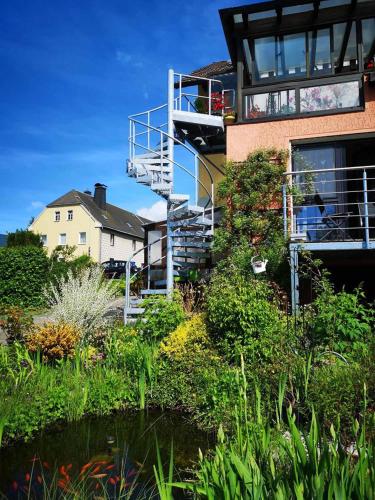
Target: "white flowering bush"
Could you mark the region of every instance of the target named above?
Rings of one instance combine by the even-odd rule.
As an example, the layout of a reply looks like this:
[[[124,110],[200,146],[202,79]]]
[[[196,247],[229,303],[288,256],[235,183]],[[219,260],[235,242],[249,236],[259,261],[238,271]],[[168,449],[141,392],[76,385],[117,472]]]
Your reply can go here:
[[[104,279],[102,269],[98,266],[94,266],[83,270],[78,276],[69,271],[66,277],[60,278],[56,284],[45,290],[44,293],[48,303],[51,307],[50,318],[53,321],[76,325],[82,333],[82,342],[88,342],[94,340],[96,336],[100,335],[107,326],[109,321],[107,313],[111,310],[111,303],[116,295],[116,291],[110,280]]]

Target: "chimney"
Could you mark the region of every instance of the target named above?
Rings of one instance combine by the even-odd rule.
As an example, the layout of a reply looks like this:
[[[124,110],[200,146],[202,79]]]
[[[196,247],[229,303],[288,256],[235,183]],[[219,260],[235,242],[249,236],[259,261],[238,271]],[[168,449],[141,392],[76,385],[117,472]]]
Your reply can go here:
[[[91,191],[87,189],[87,190],[84,191],[84,195],[85,194],[92,196],[92,195]]]
[[[106,185],[100,183],[96,183],[94,187],[95,187],[94,196],[94,201],[100,209],[105,210],[106,208],[106,190],[107,186],[104,186]]]

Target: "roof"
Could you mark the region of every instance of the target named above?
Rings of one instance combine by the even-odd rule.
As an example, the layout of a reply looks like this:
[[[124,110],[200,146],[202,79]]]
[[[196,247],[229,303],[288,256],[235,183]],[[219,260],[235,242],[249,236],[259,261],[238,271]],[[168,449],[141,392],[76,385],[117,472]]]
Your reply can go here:
[[[268,0],[245,5],[221,9],[219,11],[230,56],[233,63],[237,63],[237,41],[247,37],[262,37],[276,34],[292,33],[298,31],[304,31],[337,23],[374,16],[375,12],[375,0]]]
[[[71,190],[46,206],[49,208],[54,207],[70,206],[79,204],[84,206],[97,221],[102,224],[103,228],[109,229],[130,235],[138,238],[143,239],[144,233],[143,224],[149,223],[149,220],[134,214],[117,206],[107,203],[105,210],[101,209],[95,202],[93,196],[76,190]]]
[[[236,70],[230,60],[221,61],[213,62],[205,66],[195,70],[191,73],[191,77],[182,77],[182,86],[195,85],[199,83],[199,78],[207,78],[211,78],[218,75],[230,73]],[[193,77],[198,77],[197,79]]]

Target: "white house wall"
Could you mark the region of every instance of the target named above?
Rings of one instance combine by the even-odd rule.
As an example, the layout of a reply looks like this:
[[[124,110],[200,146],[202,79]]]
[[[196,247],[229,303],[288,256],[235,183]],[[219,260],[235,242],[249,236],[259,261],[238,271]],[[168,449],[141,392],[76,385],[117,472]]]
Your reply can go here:
[[[102,230],[101,234],[101,238],[100,261],[103,262],[110,260],[112,258],[116,260],[129,260],[134,252],[133,247],[133,240],[135,241],[136,249],[137,250],[141,249],[144,245],[143,241],[137,240],[131,236],[120,233],[114,232],[116,231]],[[132,259],[139,266],[143,264],[144,260],[144,253],[140,252],[136,257]],[[111,245],[111,234],[114,234],[114,246]]]

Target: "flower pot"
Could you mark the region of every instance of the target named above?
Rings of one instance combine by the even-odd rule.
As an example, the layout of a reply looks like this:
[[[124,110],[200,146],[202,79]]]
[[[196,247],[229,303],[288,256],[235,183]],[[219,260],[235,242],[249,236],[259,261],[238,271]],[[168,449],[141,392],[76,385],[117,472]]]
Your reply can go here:
[[[262,260],[262,259],[258,257],[254,257],[251,259],[251,263],[253,271],[255,274],[259,274],[265,272],[266,270],[266,266],[268,262],[268,260]]]
[[[235,115],[229,115],[224,117],[224,122],[226,125],[231,124],[233,124],[236,120],[236,119]]]

